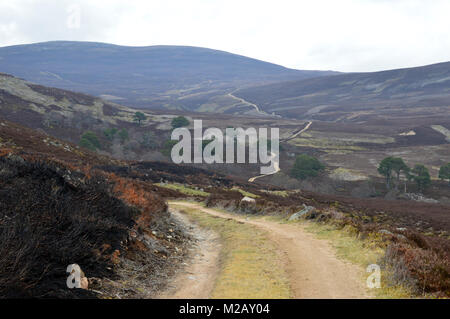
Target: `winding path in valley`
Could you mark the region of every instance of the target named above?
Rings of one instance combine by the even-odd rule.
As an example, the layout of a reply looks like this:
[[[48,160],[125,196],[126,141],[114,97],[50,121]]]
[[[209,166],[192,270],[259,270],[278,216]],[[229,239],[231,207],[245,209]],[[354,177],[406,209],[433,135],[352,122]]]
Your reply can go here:
[[[197,203],[173,201],[169,203],[170,211],[177,216],[181,215],[173,205],[194,209],[218,218],[232,219],[242,223],[246,223],[267,232],[269,239],[273,241],[281,253],[281,261],[288,276],[294,298],[371,298],[364,286],[363,271],[360,267],[337,258],[334,250],[328,241],[318,239],[313,235],[309,233],[299,224],[284,224],[259,218],[255,219],[248,219],[238,215],[226,213],[213,209],[204,207]],[[195,256],[174,281],[178,284],[174,292],[163,295],[166,298],[208,298],[220,267],[219,258],[220,245],[216,245],[217,238],[210,234],[205,237],[204,230],[200,230],[200,237],[204,237],[204,242],[199,242]],[[207,244],[209,236],[213,236],[213,244]],[[202,251],[203,245],[206,245],[206,250]],[[197,278],[194,285],[192,278]]]
[[[279,166],[279,159],[278,161],[274,161],[272,167],[273,167],[273,171],[267,174],[264,174],[252,177],[247,181],[252,182],[253,182],[257,179],[263,177],[275,174],[279,172],[281,170]],[[277,156],[275,154],[271,152],[271,157],[274,158]]]
[[[279,166],[279,160],[274,162],[273,163],[273,168],[274,168],[273,172],[252,177],[247,181],[252,182],[253,182],[257,179],[263,177],[275,174],[279,172],[281,170]],[[282,140],[283,141],[287,141],[292,139],[296,137],[302,133],[308,130],[312,124],[312,121],[309,121],[305,127],[297,132],[293,133],[294,134],[287,138]],[[276,157],[274,153],[271,153],[272,158]]]
[[[257,105],[253,103],[247,101],[241,98],[237,97],[234,95],[232,94],[235,92],[230,92],[232,93],[228,93],[228,96],[237,100],[244,104],[248,105],[254,108],[258,113],[263,115],[267,115],[268,114],[263,111],[261,111]]]
[[[297,132],[294,132],[291,136],[287,138],[282,140],[283,142],[288,141],[307,131],[310,127],[312,125],[312,121],[309,121],[305,127]]]

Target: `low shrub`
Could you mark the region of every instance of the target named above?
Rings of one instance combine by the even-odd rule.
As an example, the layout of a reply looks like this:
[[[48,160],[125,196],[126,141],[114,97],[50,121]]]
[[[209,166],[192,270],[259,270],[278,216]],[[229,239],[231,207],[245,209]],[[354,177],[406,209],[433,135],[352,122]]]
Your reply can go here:
[[[432,250],[416,247],[403,243],[392,243],[387,247],[385,256],[382,261],[389,268],[392,278],[395,283],[400,283],[412,289],[419,294],[433,293],[439,296],[450,297],[450,264],[448,259]]]

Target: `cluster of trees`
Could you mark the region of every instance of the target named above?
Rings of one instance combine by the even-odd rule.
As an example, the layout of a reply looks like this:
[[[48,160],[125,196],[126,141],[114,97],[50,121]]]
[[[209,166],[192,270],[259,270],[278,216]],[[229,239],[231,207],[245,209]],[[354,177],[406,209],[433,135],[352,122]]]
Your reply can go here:
[[[378,168],[378,172],[385,177],[387,189],[397,188],[401,182],[401,178],[402,176],[406,193],[406,181],[414,181],[417,185],[419,191],[424,191],[431,183],[431,178],[428,169],[422,164],[418,164],[411,168],[406,165],[402,158],[392,157],[393,156],[385,158],[381,161]],[[447,163],[440,168],[439,174],[439,178],[450,181],[450,163]]]
[[[95,151],[102,148],[100,140],[94,131],[87,131],[82,134],[79,145],[88,149]],[[130,139],[128,131],[124,128],[122,129],[112,128],[108,128],[102,131],[105,138],[112,143],[118,137],[122,145],[123,144]],[[159,145],[155,136],[152,132],[145,132],[135,143],[146,149],[157,149]],[[189,126],[190,123],[188,119],[182,116],[178,116],[173,119],[171,123],[172,127],[175,128]],[[147,116],[143,113],[138,111],[133,115],[133,120],[139,127],[147,120]],[[167,141],[163,145],[162,150],[163,154],[170,155],[170,151],[172,146],[178,142],[175,141]]]
[[[128,131],[124,128],[120,130],[119,130],[116,128],[107,128],[109,129],[105,129],[103,132],[105,136],[109,141],[113,141],[116,136],[118,136],[122,144],[129,139]]]
[[[179,116],[172,119],[171,124],[174,129],[177,128],[189,126],[190,123],[188,119],[182,116]]]
[[[92,131],[85,131],[81,137],[79,145],[94,151],[101,148],[100,138]],[[113,142],[117,136],[122,144],[123,144],[130,139],[128,132],[125,128],[121,129],[113,128],[108,128],[102,131],[104,136],[108,141]],[[156,149],[159,145],[155,136],[152,132],[146,132],[135,142],[142,147],[148,149]],[[173,119],[171,123],[172,127],[175,128],[189,126],[190,123],[188,119],[182,116],[178,116]],[[139,127],[147,120],[147,116],[144,113],[137,111],[133,116],[133,120]],[[173,141],[168,141],[163,146],[162,152],[170,155],[171,146],[177,142]]]
[[[449,183],[450,186],[450,163],[448,163],[444,165],[440,168],[439,174],[439,178],[443,180],[447,180]]]
[[[394,186],[398,187],[402,173],[406,180],[410,179],[410,173],[411,169],[404,163],[403,159],[394,157],[387,157],[381,161],[378,168],[378,172],[385,177],[386,183],[386,187],[390,190],[393,186],[394,176],[396,181],[397,182]]]
[[[290,173],[292,177],[303,180],[310,177],[314,177],[319,175],[319,173],[325,169],[325,166],[316,158],[312,156],[306,154],[302,154],[297,156],[293,167]]]
[[[182,116],[179,116],[172,119],[171,124],[174,129],[177,128],[189,126],[190,122],[189,121],[186,117]],[[134,113],[133,120],[140,127],[142,123],[147,120],[147,116],[143,113],[138,111]]]
[[[102,148],[100,140],[96,133],[92,131],[85,131],[81,136],[80,140],[79,145],[92,151],[95,151]],[[108,128],[103,131],[105,138],[110,141],[113,141],[117,135],[123,145],[129,138],[128,131],[124,128],[120,130],[116,128]]]
[[[81,137],[79,144],[81,146],[90,150],[95,151],[100,148],[101,148],[101,145],[99,140],[97,136],[94,132],[90,131],[86,131]]]
[[[386,183],[386,187],[390,189],[394,188],[398,189],[400,184],[404,184],[405,193],[406,191],[406,184],[409,180],[415,182],[420,192],[424,191],[431,183],[431,177],[428,168],[422,164],[418,164],[411,168],[406,164],[402,158],[390,156],[381,161],[378,168],[378,172],[385,177]],[[290,175],[301,180],[311,177],[318,176],[320,172],[324,170],[325,166],[315,157],[303,154],[296,157],[295,163],[290,172]],[[450,186],[450,162],[440,167],[439,176],[440,179],[449,181]]]

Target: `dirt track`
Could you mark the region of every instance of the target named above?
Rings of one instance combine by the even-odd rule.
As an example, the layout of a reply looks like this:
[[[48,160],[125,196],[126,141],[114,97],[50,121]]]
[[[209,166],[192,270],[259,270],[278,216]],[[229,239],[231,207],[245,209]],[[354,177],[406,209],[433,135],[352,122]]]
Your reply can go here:
[[[249,182],[253,182],[257,179],[263,177],[275,174],[279,172],[281,170],[279,166],[279,162],[275,162],[273,166],[274,167],[274,171],[268,174],[260,175],[252,177],[248,180]],[[288,138],[282,141],[287,141],[292,139],[299,135],[300,134],[308,130],[310,127],[312,123],[312,121],[309,121],[305,127]],[[271,156],[273,157],[276,155],[273,153],[271,153]]]
[[[253,177],[248,180],[249,182],[253,182],[257,179],[263,177],[275,174],[279,172],[280,170],[279,163],[278,161],[274,161],[273,164],[273,172],[266,174]],[[275,154],[273,153],[271,153],[271,157],[274,158],[275,156]]]
[[[234,96],[232,91],[232,93],[230,93],[227,95],[239,101],[244,104],[248,105],[254,108],[255,108],[256,112],[260,114],[266,115],[268,114],[260,110],[258,106],[255,104],[247,101],[241,98]]]
[[[270,239],[274,241],[282,253],[283,258],[282,262],[289,277],[292,291],[295,298],[371,298],[364,286],[363,273],[359,267],[336,258],[334,251],[327,241],[317,239],[311,234],[302,229],[300,225],[289,225],[260,219],[256,220],[248,220],[235,215],[221,212],[213,209],[205,208],[196,203],[172,202],[172,204],[182,205],[188,208],[195,208],[211,215],[223,218],[231,218],[240,222],[251,224],[267,232]],[[188,281],[189,273],[181,274],[177,280],[190,288],[187,290],[182,284],[176,293],[164,296],[168,298],[207,298],[204,292],[216,274],[218,258],[207,258],[202,260],[193,260],[191,266],[187,267],[186,271],[195,275],[198,269],[207,270],[213,272],[200,278],[195,287]],[[188,293],[179,294],[184,291]]]
[[[200,299],[206,299],[210,297],[218,271],[218,263],[221,246],[218,235],[211,231],[202,228],[192,223],[182,214],[172,209],[171,213],[173,217],[189,229],[189,233],[194,239],[196,243],[190,252],[190,259],[178,273],[170,283],[168,289],[160,294],[157,298],[168,299],[187,299],[191,298]]]
[[[309,129],[312,124],[312,121],[309,121],[306,126],[302,129],[295,133],[291,136],[283,140],[283,141],[287,141],[293,139],[304,132],[305,132]]]

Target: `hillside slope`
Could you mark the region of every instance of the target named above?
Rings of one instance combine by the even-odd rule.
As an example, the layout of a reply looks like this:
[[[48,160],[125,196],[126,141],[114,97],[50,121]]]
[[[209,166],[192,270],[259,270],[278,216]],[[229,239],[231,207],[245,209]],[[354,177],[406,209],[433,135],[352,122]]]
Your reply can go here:
[[[178,261],[180,248],[188,242],[182,231],[174,224],[167,211],[167,206],[151,184],[118,177],[92,167],[96,165],[117,165],[118,161],[83,150],[70,143],[55,139],[45,134],[5,120],[0,118],[0,298],[63,298],[98,297],[102,298],[147,297],[165,285],[165,280],[175,263],[172,256]],[[78,289],[68,289],[66,285],[66,267],[77,262],[87,278],[90,290]],[[147,281],[137,280],[132,276],[145,276]],[[153,236],[158,231],[158,237]],[[171,239],[166,238],[170,233]]]
[[[94,130],[100,127],[120,126],[125,127],[133,125],[133,116],[136,110],[85,94],[38,85],[9,75],[0,73],[0,116],[10,121],[35,129],[41,129],[54,136],[78,143],[79,135],[86,130]]]
[[[103,95],[112,99],[117,99],[126,104],[152,108],[174,108],[195,109],[220,93],[229,92],[243,85],[300,79],[329,74],[332,72],[306,71],[296,70],[230,53],[203,48],[180,46],[163,46],[129,47],[100,43],[60,41],[12,46],[0,48],[0,72],[9,73],[43,85],[78,91],[98,96]],[[182,101],[177,100],[184,97]]]
[[[303,80],[272,84],[242,89],[234,93],[237,96],[258,105],[262,110],[290,117],[337,121],[342,120],[365,120],[369,118],[398,118],[408,116],[420,117],[437,115],[441,117],[450,115],[450,62],[421,67],[384,71],[380,72],[343,74]]]

